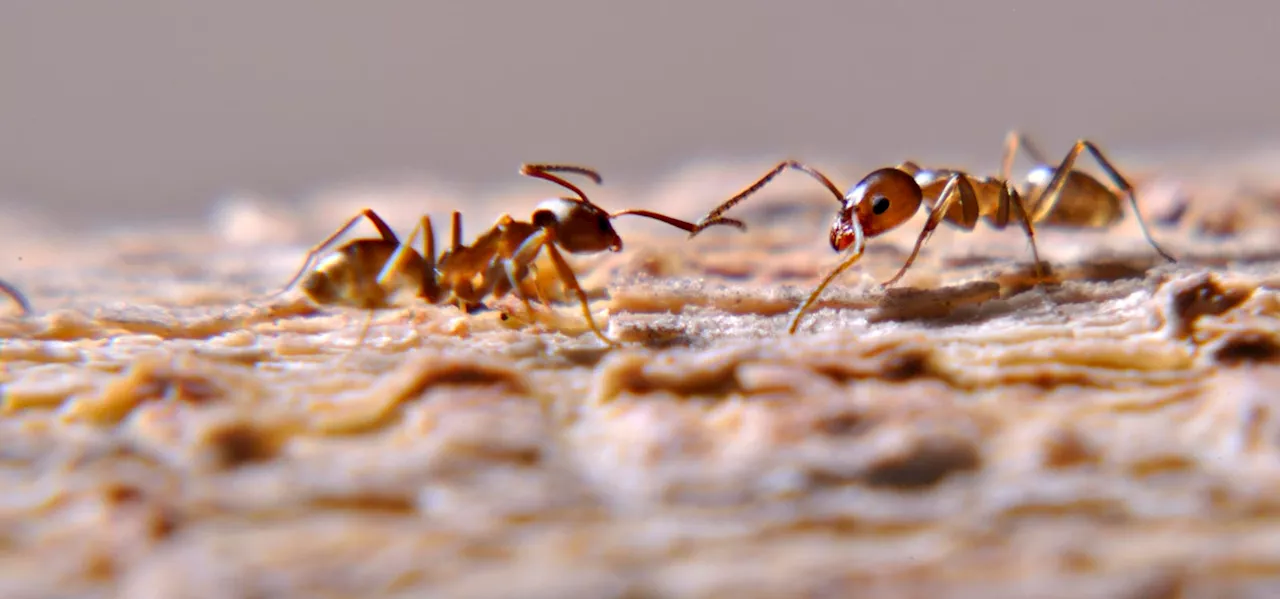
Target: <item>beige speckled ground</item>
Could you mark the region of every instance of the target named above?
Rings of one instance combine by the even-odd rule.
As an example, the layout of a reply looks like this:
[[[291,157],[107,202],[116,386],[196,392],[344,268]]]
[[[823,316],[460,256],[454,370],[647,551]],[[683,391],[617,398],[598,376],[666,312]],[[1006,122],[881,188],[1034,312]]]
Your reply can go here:
[[[615,351],[583,333],[572,304],[560,307],[562,331],[522,326],[495,311],[465,317],[455,309],[418,305],[379,314],[366,345],[351,351],[364,315],[266,294],[289,278],[307,246],[371,197],[404,230],[422,205],[443,217],[454,203],[363,195],[316,205],[306,221],[277,222],[252,207],[231,208],[207,229],[141,230],[56,242],[9,235],[0,249],[23,260],[2,275],[29,293],[37,313],[0,316],[0,597],[1173,597],[1273,596],[1280,587],[1280,232],[1274,193],[1212,194],[1207,187],[1178,187],[1193,204],[1178,223],[1156,228],[1166,246],[1185,259],[1166,266],[1143,243],[1131,218],[1107,233],[1043,232],[1041,250],[1065,282],[1048,290],[1026,287],[1026,241],[1014,230],[967,235],[943,230],[899,289],[886,294],[873,281],[886,278],[903,260],[907,230],[876,243],[861,269],[852,270],[792,337],[784,335],[789,311],[836,257],[825,246],[831,203],[799,183],[736,213],[754,228],[747,234],[716,230],[686,244],[679,233],[645,221],[619,222],[628,248],[617,254],[574,260],[599,298],[592,307],[625,344]],[[692,219],[719,197],[694,184],[659,190],[649,205]],[[495,203],[470,207],[467,229],[474,236],[502,207],[519,216],[536,202],[538,187]],[[1168,187],[1148,180],[1153,216],[1176,203]],[[733,192],[754,170],[739,171],[713,193]],[[596,195],[602,205],[622,206],[616,192]]]

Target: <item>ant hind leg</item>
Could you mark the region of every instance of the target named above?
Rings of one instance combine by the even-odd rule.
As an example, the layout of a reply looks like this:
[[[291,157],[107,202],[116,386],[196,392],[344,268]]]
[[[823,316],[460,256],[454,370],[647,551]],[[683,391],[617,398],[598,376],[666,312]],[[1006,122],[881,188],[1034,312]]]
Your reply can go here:
[[[398,238],[384,220],[371,209],[365,209],[352,217],[343,225],[322,242],[312,247],[308,252],[303,264],[287,284],[270,297],[276,297],[288,291],[300,280],[318,256],[340,238],[348,232],[363,218],[368,219],[378,231],[382,239],[392,243],[398,243]]]
[[[1153,238],[1139,209],[1134,188],[1119,172],[1094,144],[1086,139],[1081,139],[1076,142],[1057,168],[1052,179],[1045,187],[1035,213],[1031,215],[1033,222],[1041,222],[1052,212],[1060,198],[1062,188],[1065,184],[1067,176],[1072,170],[1075,162],[1083,151],[1088,151],[1116,187],[1128,197],[1134,215],[1145,238],[1157,253],[1170,262],[1176,262],[1175,258],[1163,249]]]

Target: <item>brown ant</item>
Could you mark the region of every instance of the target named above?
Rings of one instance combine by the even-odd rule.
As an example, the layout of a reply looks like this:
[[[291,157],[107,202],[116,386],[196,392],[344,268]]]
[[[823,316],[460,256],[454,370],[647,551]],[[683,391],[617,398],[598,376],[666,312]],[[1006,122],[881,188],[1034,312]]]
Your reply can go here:
[[[7,296],[17,304],[20,310],[23,315],[29,314],[31,310],[30,304],[26,297],[13,285],[3,280],[0,280],[0,293]]]
[[[550,198],[538,204],[528,221],[518,221],[505,213],[469,246],[461,244],[461,213],[452,212],[451,245],[436,258],[434,230],[429,216],[423,216],[403,244],[389,227],[373,210],[365,209],[321,243],[311,249],[298,273],[277,295],[289,289],[301,279],[303,292],[318,303],[371,310],[387,308],[395,292],[408,288],[431,304],[451,303],[469,313],[479,310],[484,297],[500,298],[513,291],[533,317],[533,309],[520,284],[532,270],[539,252],[545,249],[560,279],[579,299],[585,319],[596,336],[611,346],[616,344],[601,332],[591,315],[588,301],[563,253],[582,254],[621,250],[624,243],[609,221],[615,217],[631,214],[654,219],[692,233],[696,225],[649,210],[633,209],[610,213],[591,202],[580,188],[554,173],[572,173],[582,175],[601,185],[601,176],[593,169],[571,165],[523,164],[519,174],[550,181],[572,191],[575,197]],[[307,273],[316,257],[363,218],[370,220],[381,236],[349,241]],[[715,219],[704,223],[704,227],[720,224],[746,229],[742,222],[732,219]],[[424,235],[421,255],[411,245],[419,234]]]
[[[1139,212],[1132,186],[1118,173],[1090,140],[1078,140],[1055,171],[1017,130],[1008,134],[1001,173],[998,177],[978,176],[956,170],[925,170],[909,160],[897,166],[873,171],[845,194],[823,173],[794,159],[781,162],[760,179],[707,214],[690,236],[698,235],[704,222],[709,224],[785,170],[794,169],[806,173],[824,185],[841,204],[830,230],[830,244],[837,253],[853,246],[853,252],[831,271],[795,312],[788,331],[794,335],[801,317],[834,279],[860,259],[867,240],[883,234],[905,223],[924,205],[929,215],[902,269],[881,285],[888,288],[899,280],[915,260],[923,244],[943,220],[965,231],[973,231],[980,217],[997,231],[1007,227],[1015,210],[1028,238],[1038,275],[1043,274],[1034,235],[1035,222],[1058,226],[1105,226],[1121,217],[1120,195],[1127,195],[1146,238],[1165,259],[1175,260],[1153,241]],[[1023,146],[1038,164],[1027,177],[1021,190],[1008,177],[1015,152]],[[1110,189],[1090,175],[1073,169],[1074,161],[1086,150],[1098,161],[1118,189]]]

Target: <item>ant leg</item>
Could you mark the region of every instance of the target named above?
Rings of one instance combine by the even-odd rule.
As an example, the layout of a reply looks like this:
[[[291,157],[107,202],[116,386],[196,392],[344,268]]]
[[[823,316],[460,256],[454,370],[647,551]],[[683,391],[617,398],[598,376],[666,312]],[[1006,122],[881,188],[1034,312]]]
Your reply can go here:
[[[522,274],[527,275],[532,267],[532,262],[536,257],[536,251],[525,264],[527,267],[524,273],[519,273],[519,265],[513,257],[505,259],[499,258],[502,262],[504,269],[505,275],[509,281],[510,291],[515,294],[522,303],[530,320],[536,322],[537,317],[531,304],[520,282],[522,279]],[[544,297],[542,296],[539,287],[539,297],[543,304],[550,308],[550,304],[546,302]]]
[[[1038,278],[1046,278],[1048,274],[1043,267],[1043,263],[1039,255],[1035,237],[1033,222],[1020,195],[1013,188],[1009,188],[1004,203],[1010,204],[1014,208],[1028,238]]]
[[[366,311],[366,315],[359,335],[355,343],[349,351],[339,360],[339,364],[344,363],[347,358],[363,345],[370,331],[375,312],[375,310],[371,309]]]
[[[554,245],[554,239],[549,230],[544,228],[525,241],[510,259],[512,263],[526,264],[531,263],[541,248],[545,247],[558,275],[566,286],[576,294],[580,302],[584,317],[595,335],[610,346],[616,347],[617,343],[607,337],[599,328],[592,317],[588,299],[578,282],[570,266]]]
[[[461,213],[455,210],[451,216],[451,230],[450,251],[458,251],[462,246],[462,226]]]
[[[11,298],[18,306],[22,315],[26,315],[30,314],[32,310],[29,302],[25,296],[17,288],[3,280],[0,280],[0,292]]]
[[[551,305],[540,283],[539,279],[538,270],[535,264],[530,263],[528,266],[529,273],[535,293],[536,297],[541,304],[549,308]]]
[[[833,195],[837,201],[843,202],[844,194],[828,177],[816,169],[795,160],[787,160],[780,163],[754,183],[743,190],[711,211],[698,222],[690,233],[690,238],[694,237],[704,229],[712,225],[717,220],[719,216],[763,187],[785,170],[790,169],[798,170],[811,176],[825,186]]]
[[[1015,187],[1005,178],[1003,193],[998,200],[997,209],[995,215],[988,215],[985,219],[993,229],[1002,230],[1007,227],[1011,219],[1011,212],[1016,212],[1016,216],[1028,238],[1034,263],[1038,277],[1044,277],[1045,275],[1035,239],[1034,222],[1026,206],[1025,202]]]
[[[372,210],[366,208],[353,217],[322,242],[312,247],[302,265],[292,279],[282,288],[270,297],[275,297],[284,293],[294,286],[306,272],[316,258],[339,238],[345,234],[358,223],[361,218],[366,218],[373,224],[378,231],[382,239],[394,243],[398,243],[398,238],[384,220]]]
[[[915,162],[910,160],[906,160],[893,167],[904,172],[905,172],[914,178],[918,176],[924,169]]]
[[[978,212],[978,201],[974,190],[968,180],[962,174],[953,174],[948,180],[938,197],[939,201],[930,207],[929,216],[916,241],[912,251],[904,264],[894,276],[881,285],[888,288],[902,278],[917,257],[922,246],[943,220],[947,220],[968,231],[972,231],[976,225],[976,216]],[[947,219],[948,212],[958,201],[966,214],[965,222],[953,219]]]
[[[1006,134],[1004,152],[1001,163],[1000,179],[1006,181],[1010,179],[1014,160],[1019,149],[1023,150],[1037,166],[1048,164],[1047,156],[1035,146],[1025,134],[1017,130],[1011,130]]]
[[[864,250],[865,242],[860,229],[856,229],[856,238],[852,254],[828,274],[797,309],[794,314],[788,329],[789,334],[795,334],[800,320],[804,314],[833,280],[859,260]]]
[[[564,258],[552,243],[545,243],[547,251],[560,277],[574,292],[578,296],[584,316],[595,335],[610,346],[617,346],[617,344],[602,332],[592,317],[588,300],[585,293],[580,286],[570,266]]]
[[[435,270],[436,264],[434,230],[430,217],[424,215],[402,244],[398,243],[397,248],[385,262],[376,279],[376,284],[385,291],[392,277],[401,271],[406,256],[413,254],[412,244],[419,233],[423,235],[421,286],[420,295],[434,304],[440,296],[439,282]]]
[[[1159,246],[1151,235],[1139,209],[1134,188],[1118,171],[1093,143],[1085,139],[1079,139],[1065,157],[1042,194],[1040,204],[1032,217],[1035,222],[1040,222],[1053,210],[1060,197],[1061,188],[1065,183],[1067,174],[1071,171],[1076,160],[1081,152],[1087,150],[1106,173],[1116,187],[1128,196],[1134,215],[1146,240],[1160,255],[1170,262],[1177,262],[1174,258]]]

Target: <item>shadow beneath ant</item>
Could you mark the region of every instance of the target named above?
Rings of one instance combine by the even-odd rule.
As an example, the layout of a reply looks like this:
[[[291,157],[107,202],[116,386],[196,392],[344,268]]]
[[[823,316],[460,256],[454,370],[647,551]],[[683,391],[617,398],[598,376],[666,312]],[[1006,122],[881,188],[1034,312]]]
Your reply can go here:
[[[1025,302],[1012,300],[1028,292],[1044,294],[1045,302],[1060,303],[1066,298],[1053,296],[1066,282],[1111,283],[1142,280],[1163,263],[1158,256],[1133,254],[1101,256],[1063,267],[1056,267],[1042,262],[1043,276],[1037,274],[1035,264],[1019,263],[1012,269],[991,275],[987,278],[951,286],[927,288],[900,287],[888,289],[868,316],[868,322],[915,322],[935,325],[970,324],[980,323],[1025,309]],[[1075,301],[1087,301],[1086,297]]]
[[[1143,280],[1150,276],[1151,272],[1165,264],[1159,258],[1144,254],[1113,255],[1099,256],[1065,266],[1054,266],[1046,262],[1040,264],[1044,272],[1043,277],[1037,275],[1035,266],[1028,263],[1019,263],[1012,269],[992,275],[991,279],[1000,284],[1003,298],[1008,298],[1040,288],[1050,293],[1061,290],[1064,283],[1070,282],[1103,284]]]
[[[886,290],[876,306],[869,311],[867,318],[869,323],[900,322],[913,322],[922,324],[942,326],[961,323],[972,324],[983,322],[1015,311],[1019,308],[1002,296],[1002,287],[1000,283],[990,280],[978,280],[951,286],[923,288],[909,287],[897,287]]]

